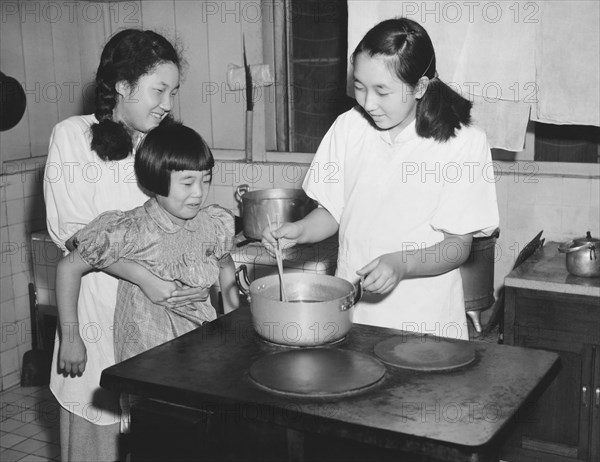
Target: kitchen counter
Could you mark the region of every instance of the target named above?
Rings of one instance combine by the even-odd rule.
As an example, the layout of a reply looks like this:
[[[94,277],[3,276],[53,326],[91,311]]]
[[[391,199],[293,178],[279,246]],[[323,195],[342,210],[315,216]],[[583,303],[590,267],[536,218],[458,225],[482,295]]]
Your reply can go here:
[[[550,460],[554,462],[580,461],[593,462],[600,461],[600,373],[600,278],[584,278],[571,275],[566,269],[566,256],[558,251],[558,243],[550,242],[507,276],[505,280],[504,341],[507,345],[540,348],[559,353],[561,368],[556,378],[540,397],[534,406],[529,407],[514,431],[503,455],[505,460]]]
[[[566,269],[566,255],[558,251],[559,242],[550,242],[525,262],[510,273],[505,279],[505,286],[510,287],[577,295],[600,297],[600,278],[587,278],[571,275]]]
[[[263,341],[254,333],[248,308],[241,308],[203,327],[105,370],[102,375],[101,386],[117,391],[187,407],[225,413],[233,409],[239,414],[250,413],[255,419],[306,434],[317,434],[329,438],[341,438],[380,448],[420,454],[445,460],[496,461],[503,434],[523,406],[550,383],[558,369],[558,356],[553,352],[479,342],[473,344],[476,352],[475,362],[462,368],[445,372],[422,372],[386,366],[386,374],[380,382],[356,394],[324,398],[291,396],[272,392],[255,385],[247,375],[253,361],[284,348]],[[411,334],[391,329],[355,324],[346,338],[331,348],[347,349],[372,355],[374,346],[382,340],[394,336]]]

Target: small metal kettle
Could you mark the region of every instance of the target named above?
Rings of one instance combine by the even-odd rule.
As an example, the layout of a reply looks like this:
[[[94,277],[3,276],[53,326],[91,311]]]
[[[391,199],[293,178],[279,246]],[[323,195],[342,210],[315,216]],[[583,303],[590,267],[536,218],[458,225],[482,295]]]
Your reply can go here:
[[[559,246],[559,252],[566,254],[566,263],[567,269],[571,274],[582,277],[600,277],[600,239],[592,238],[591,234],[588,230],[586,237],[579,238],[568,241]]]

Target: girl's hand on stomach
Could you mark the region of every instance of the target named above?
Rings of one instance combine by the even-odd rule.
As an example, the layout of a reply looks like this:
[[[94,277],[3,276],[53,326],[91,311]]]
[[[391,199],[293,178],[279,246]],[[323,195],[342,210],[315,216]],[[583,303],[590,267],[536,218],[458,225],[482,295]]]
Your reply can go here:
[[[297,223],[284,223],[277,228],[273,222],[273,229],[268,226],[263,230],[261,242],[271,256],[275,256],[275,249],[277,245],[277,240],[279,240],[279,246],[285,259],[285,250],[293,247],[298,244],[298,239],[302,232],[302,226]]]
[[[407,267],[405,263],[402,259],[402,254],[399,252],[381,255],[356,272],[363,280],[363,289],[370,292],[385,294],[390,292],[398,285],[401,280],[405,278],[407,271]]]
[[[72,336],[72,338],[67,338],[63,335],[60,341],[58,359],[58,368],[66,374],[73,376],[78,375],[82,375],[85,370],[87,360],[86,347],[78,332],[75,332]]]
[[[210,294],[210,287],[190,287],[180,283],[181,282],[176,282],[176,288],[170,295],[166,301],[172,307],[180,307],[196,302],[203,302],[207,300]]]
[[[167,307],[172,307],[174,306],[171,300],[174,292],[178,289],[178,285],[173,281],[166,281],[154,276],[152,281],[138,285],[146,297],[155,304]]]

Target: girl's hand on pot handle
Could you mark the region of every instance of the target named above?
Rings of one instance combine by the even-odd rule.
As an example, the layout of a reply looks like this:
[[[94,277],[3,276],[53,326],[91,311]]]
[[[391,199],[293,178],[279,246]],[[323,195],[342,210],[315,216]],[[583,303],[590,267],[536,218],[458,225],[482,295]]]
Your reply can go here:
[[[273,229],[268,226],[263,230],[262,237],[262,243],[271,256],[275,256],[275,248],[277,245],[277,240],[279,240],[279,244],[283,254],[284,259],[285,257],[285,250],[293,247],[298,244],[298,239],[302,231],[302,227],[296,223],[284,223],[277,227],[273,223]]]
[[[58,359],[58,368],[66,374],[71,376],[82,375],[85,370],[87,360],[86,347],[78,332],[72,332],[72,335],[63,335],[60,341]]]
[[[402,252],[383,254],[376,258],[356,272],[363,280],[363,289],[369,292],[384,294],[391,292],[407,274],[407,265],[402,259]]]
[[[203,302],[207,300],[210,294],[210,287],[193,287],[187,286],[177,281],[177,289],[171,293],[171,296],[166,301],[173,307],[178,307],[190,304],[196,302]]]

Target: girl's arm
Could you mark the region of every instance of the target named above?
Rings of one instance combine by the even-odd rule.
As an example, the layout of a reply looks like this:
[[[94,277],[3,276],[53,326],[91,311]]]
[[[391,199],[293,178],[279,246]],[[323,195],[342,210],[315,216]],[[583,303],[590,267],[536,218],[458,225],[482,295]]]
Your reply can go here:
[[[58,368],[67,374],[74,375],[80,375],[84,372],[87,359],[85,345],[80,335],[77,306],[82,276],[92,268],[81,257],[78,251],[74,251],[61,259],[57,266],[56,291],[59,319],[60,343],[58,357]]]
[[[320,207],[310,212],[306,217],[292,223],[284,223],[278,228],[272,230],[267,226],[263,232],[262,244],[269,250],[276,244],[276,239],[280,239],[280,246],[285,249],[299,244],[319,242],[333,235],[339,230],[339,225],[328,210],[322,207]]]
[[[238,308],[239,306],[239,291],[235,279],[235,265],[230,255],[228,254],[220,260],[220,265],[219,282],[223,301],[224,313],[228,313]]]
[[[469,256],[472,239],[472,234],[456,235],[444,233],[445,238],[440,242],[424,249],[407,250],[381,255],[356,272],[363,280],[363,288],[368,291],[382,294],[387,293],[394,289],[401,280],[405,279],[439,275],[455,269],[465,262]]]
[[[172,281],[166,281],[159,278],[143,266],[130,260],[121,259],[104,269],[104,271],[119,278],[124,279],[138,286],[147,298],[156,304],[169,307],[177,307],[184,306],[197,301],[205,301],[209,295],[209,289],[199,287],[195,288],[183,287]]]

